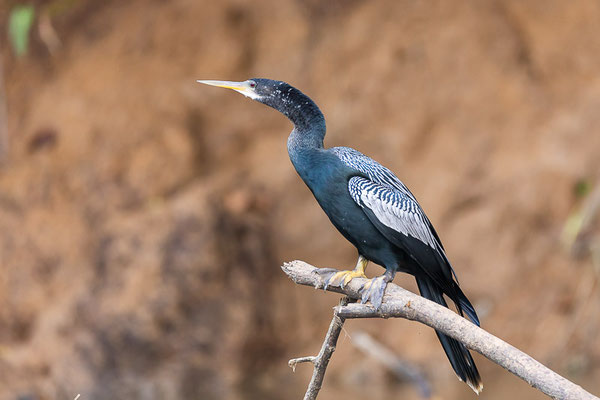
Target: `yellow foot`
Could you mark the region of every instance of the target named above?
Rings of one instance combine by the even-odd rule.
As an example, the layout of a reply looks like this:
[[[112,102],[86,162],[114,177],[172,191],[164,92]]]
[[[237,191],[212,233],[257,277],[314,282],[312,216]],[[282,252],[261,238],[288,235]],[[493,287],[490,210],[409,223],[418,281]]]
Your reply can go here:
[[[342,289],[346,285],[353,279],[358,277],[363,278],[367,278],[363,270],[355,270],[350,271],[346,270],[344,271],[340,271],[331,276],[325,283],[324,288],[326,288],[331,285],[336,286],[340,286]]]
[[[365,274],[365,270],[368,264],[368,260],[361,255],[359,257],[356,267],[351,271],[339,271],[335,273],[326,280],[324,286],[325,291],[329,285],[339,286],[343,289],[352,279],[359,277],[363,278],[367,278]]]

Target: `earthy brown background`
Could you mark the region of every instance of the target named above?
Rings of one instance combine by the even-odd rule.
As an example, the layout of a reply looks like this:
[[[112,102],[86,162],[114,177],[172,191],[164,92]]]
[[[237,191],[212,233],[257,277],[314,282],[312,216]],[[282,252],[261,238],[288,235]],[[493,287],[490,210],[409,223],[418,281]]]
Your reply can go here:
[[[593,1],[316,1],[196,1],[73,1],[34,1],[38,15],[46,12],[61,44],[39,33],[40,19],[36,20],[28,56],[17,59],[7,46],[6,20],[12,1],[1,3],[3,73],[7,108],[8,145],[0,171],[0,399],[10,399],[100,399],[299,399],[309,379],[310,367],[302,364],[294,374],[287,366],[287,359],[317,352],[338,296],[292,285],[279,270],[282,261],[299,258],[320,266],[353,267],[356,252],[333,228],[291,166],[284,143],[292,125],[278,113],[229,91],[197,85],[195,79],[244,80],[254,76],[285,80],[302,89],[322,107],[328,122],[327,145],[352,145],[390,167],[411,187],[440,233],[464,289],[479,310],[483,326],[593,392],[600,393],[600,300],[590,251],[597,225],[590,225],[576,257],[560,242],[565,223],[590,197],[578,198],[576,187],[595,185],[600,179],[600,3]],[[320,399],[418,399],[415,387],[397,381],[379,364],[353,347],[352,333],[363,329],[425,372],[439,399],[475,398],[466,385],[457,382],[432,330],[403,320],[349,322],[332,361]],[[476,356],[486,386],[480,399],[543,398],[539,393],[489,361]],[[397,277],[397,282],[414,291],[411,277]],[[382,273],[378,266],[370,266],[369,275]]]

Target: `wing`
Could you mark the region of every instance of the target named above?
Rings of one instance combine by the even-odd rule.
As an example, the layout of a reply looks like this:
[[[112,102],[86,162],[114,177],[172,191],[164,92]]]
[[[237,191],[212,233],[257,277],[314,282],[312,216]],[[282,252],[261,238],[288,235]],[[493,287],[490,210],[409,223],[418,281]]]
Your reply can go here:
[[[344,164],[365,174],[374,182],[391,189],[395,189],[408,198],[413,201],[415,206],[419,211],[421,218],[428,227],[431,234],[434,238],[443,254],[444,248],[440,238],[428,218],[422,210],[415,197],[402,181],[390,170],[369,157],[352,148],[344,147],[335,147],[330,149]],[[457,277],[454,278],[458,281]]]
[[[399,178],[397,178],[393,172],[369,157],[352,148],[342,147],[335,147],[330,150],[345,164],[367,175],[372,181],[398,190],[416,202],[415,197]]]
[[[407,238],[415,239],[446,260],[443,250],[438,246],[437,241],[421,208],[415,200],[399,190],[391,188],[362,177],[354,176],[349,181],[348,187],[353,200],[364,210],[368,210],[375,220],[376,226],[385,226],[385,236],[393,236],[393,242],[401,247],[405,247],[403,238],[400,234]],[[389,233],[388,229],[394,231]]]
[[[348,188],[352,198],[363,210],[371,222],[393,244],[402,249],[420,266],[421,270],[434,280],[445,293],[455,302],[460,313],[465,312],[474,322],[478,320],[474,309],[454,279],[455,274],[451,265],[431,228],[431,224],[414,198],[395,188],[392,188],[362,177],[356,176],[349,179]]]
[[[351,178],[347,185],[353,200],[364,209],[365,208],[369,209],[377,219],[378,222],[395,231],[409,237],[409,236],[434,249],[437,249],[436,241],[424,217],[423,212],[415,200],[398,190],[387,187],[367,179],[357,176]]]

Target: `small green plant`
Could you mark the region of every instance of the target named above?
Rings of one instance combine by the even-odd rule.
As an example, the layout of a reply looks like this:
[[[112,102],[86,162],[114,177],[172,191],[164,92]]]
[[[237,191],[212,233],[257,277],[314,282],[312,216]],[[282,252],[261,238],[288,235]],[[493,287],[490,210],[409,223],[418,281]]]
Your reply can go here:
[[[14,52],[18,56],[22,56],[26,54],[28,49],[29,37],[31,28],[35,15],[35,10],[33,6],[29,5],[17,5],[10,11],[9,18],[8,31],[10,42]]]

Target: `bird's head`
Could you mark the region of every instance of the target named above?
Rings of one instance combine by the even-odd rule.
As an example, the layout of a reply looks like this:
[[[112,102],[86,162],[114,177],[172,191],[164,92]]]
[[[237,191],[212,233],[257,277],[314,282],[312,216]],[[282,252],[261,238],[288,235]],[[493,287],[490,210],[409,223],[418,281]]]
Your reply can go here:
[[[288,104],[301,92],[285,82],[260,78],[254,78],[242,82],[207,80],[197,80],[198,83],[230,89],[240,93],[247,97],[277,109],[280,109],[282,105]]]
[[[234,90],[252,99],[264,104],[277,110],[290,119],[296,127],[318,126],[324,133],[325,127],[324,118],[320,110],[312,100],[297,89],[285,82],[274,80],[259,78],[254,78],[242,82],[207,80],[199,80],[196,82],[205,84]]]

